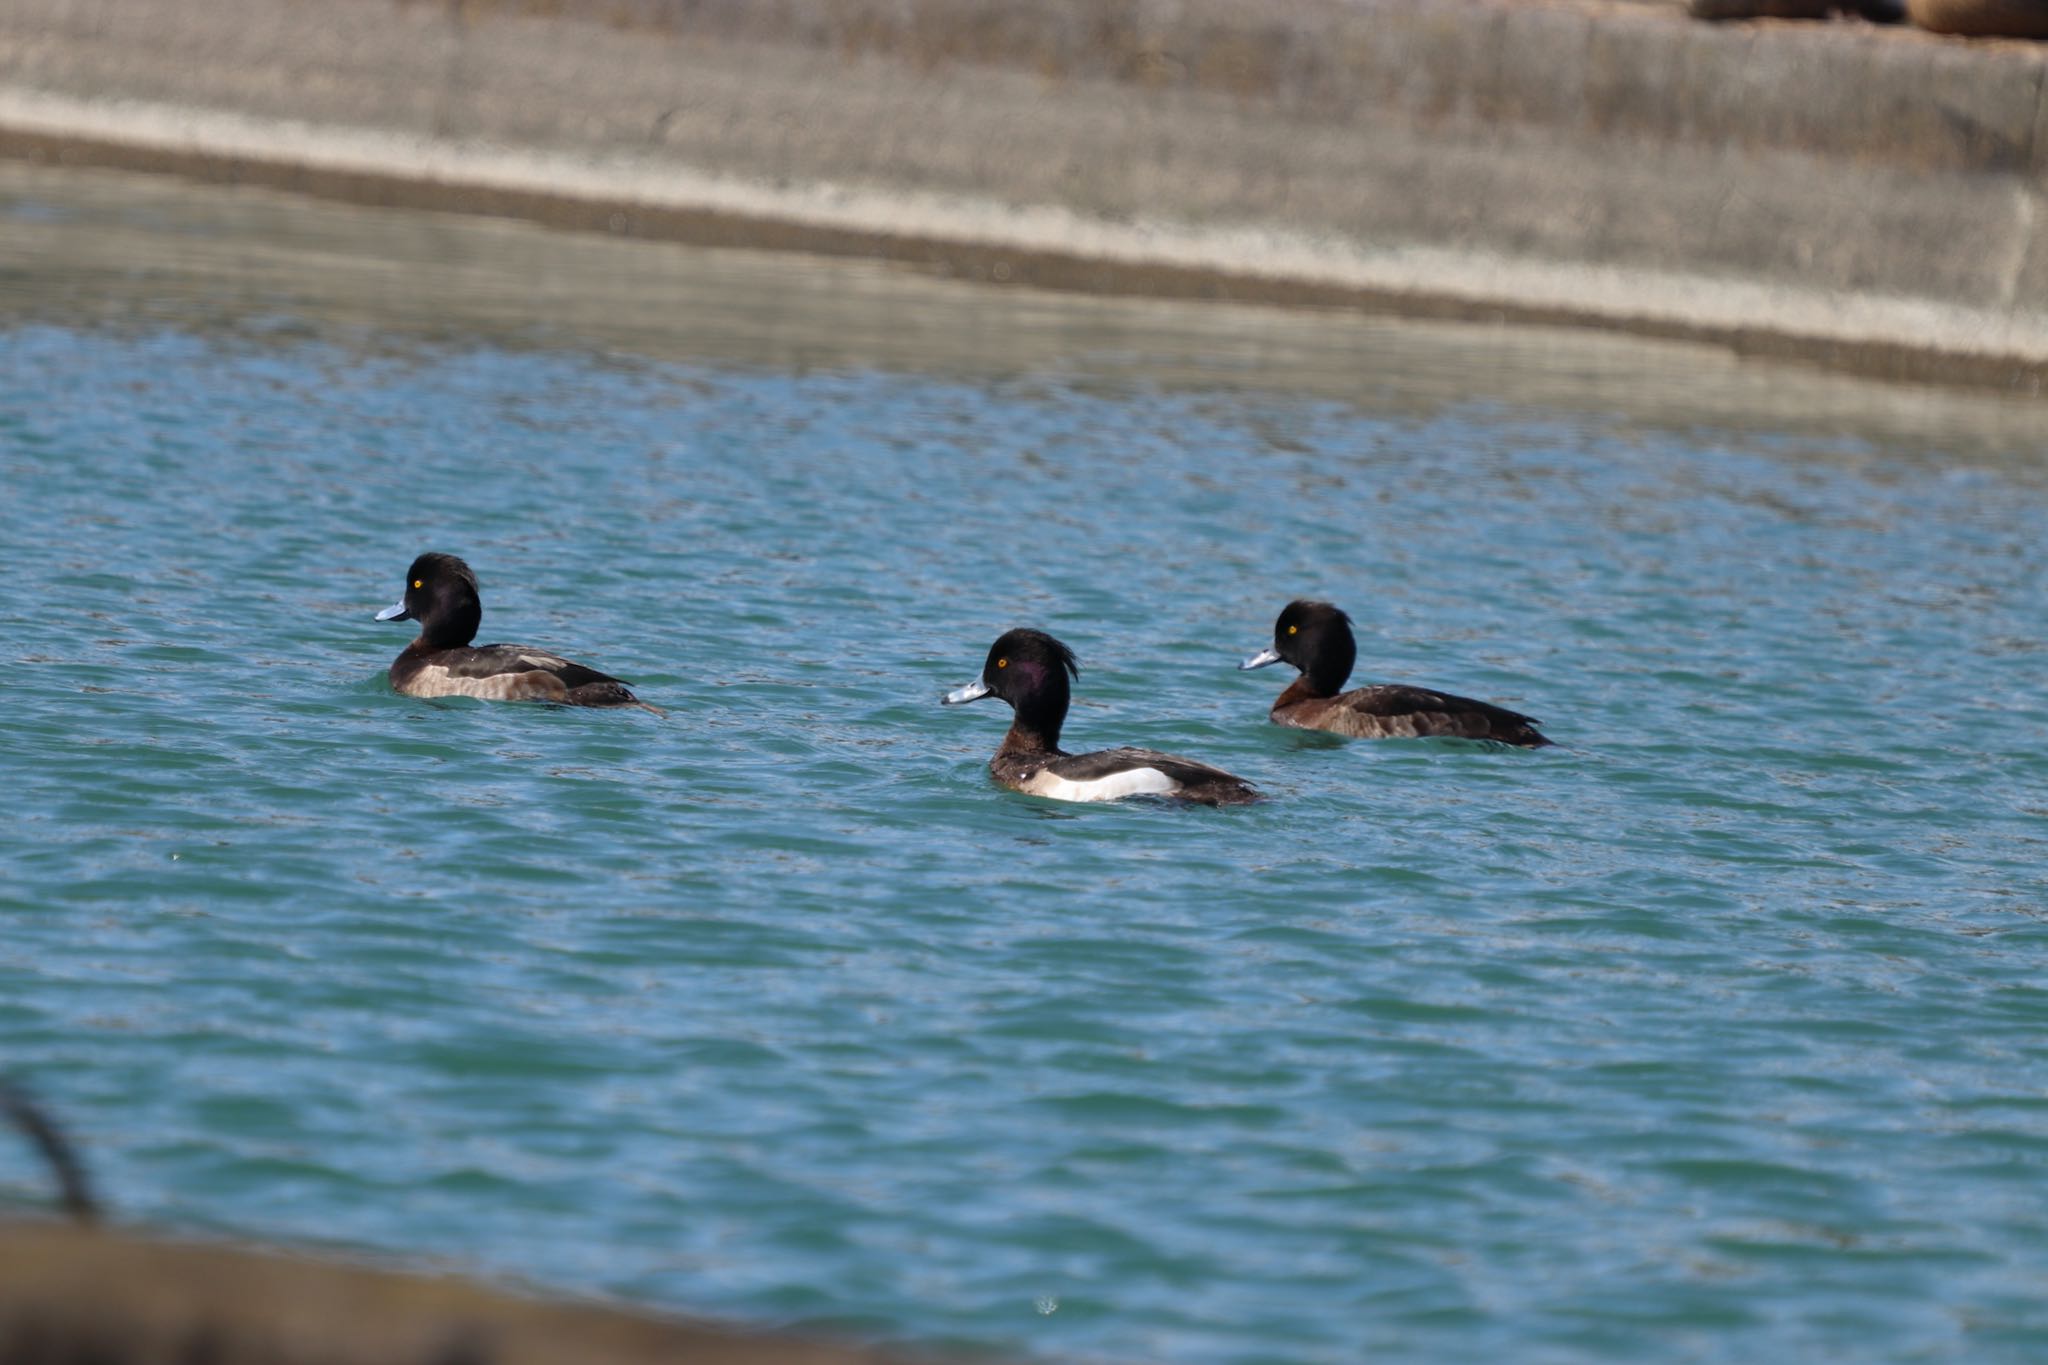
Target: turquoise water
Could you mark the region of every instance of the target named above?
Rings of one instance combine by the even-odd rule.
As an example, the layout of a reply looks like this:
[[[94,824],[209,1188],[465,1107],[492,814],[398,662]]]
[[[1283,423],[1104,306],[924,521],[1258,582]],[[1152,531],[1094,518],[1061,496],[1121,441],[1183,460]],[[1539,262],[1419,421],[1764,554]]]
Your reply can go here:
[[[11,816],[0,839],[0,1060],[69,1121],[122,1218],[377,1252],[748,1322],[1035,1357],[1231,1362],[1383,1359],[2037,1359],[2048,1350],[2048,880],[2047,471],[2000,415],[1942,445],[1936,418],[1992,405],[1777,373],[1761,383],[1783,409],[1711,411],[1741,380],[1682,383],[1695,352],[1311,317],[994,295],[843,266],[607,246],[713,279],[674,320],[688,355],[587,320],[538,336],[456,309],[344,308],[240,267],[0,269],[0,502]],[[1246,810],[1060,806],[993,788],[984,770],[1007,713],[935,704],[1016,623],[1058,633],[1083,659],[1069,747],[1149,743],[1229,767],[1272,797]],[[1362,678],[1426,682],[1534,712],[1561,747],[1531,754],[1444,743],[1344,743],[1263,722],[1280,677],[1236,672],[1290,596],[1332,597],[1360,620]],[[462,552],[483,579],[486,637],[544,644],[630,679],[668,718],[393,697],[382,674],[407,632],[370,621],[421,549]],[[119,214],[37,180],[0,207],[83,241]],[[853,308],[875,328],[981,340],[864,366],[831,311]],[[332,237],[469,228],[252,200]],[[1467,396],[1402,397],[1415,358],[1464,357]],[[88,180],[145,239],[170,190]],[[14,1141],[0,1142],[0,1203],[37,1199],[42,1178]],[[474,269],[553,241],[478,225]],[[1345,336],[1332,371],[1275,363]],[[1025,310],[1013,349],[985,332]]]

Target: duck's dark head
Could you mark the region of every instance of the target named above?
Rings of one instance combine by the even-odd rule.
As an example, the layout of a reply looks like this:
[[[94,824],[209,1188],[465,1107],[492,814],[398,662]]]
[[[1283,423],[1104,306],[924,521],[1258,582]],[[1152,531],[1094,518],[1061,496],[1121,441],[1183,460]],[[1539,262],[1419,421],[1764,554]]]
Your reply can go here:
[[[1017,714],[1014,730],[1028,732],[1050,749],[1055,746],[1071,699],[1070,680],[1078,676],[1078,665],[1072,650],[1043,631],[1019,627],[1003,634],[990,648],[979,680],[944,694],[944,704],[961,704],[992,695],[1010,703]]]
[[[473,641],[480,625],[481,605],[475,576],[467,564],[456,556],[429,552],[416,558],[407,574],[405,590],[400,602],[377,613],[377,620],[416,620],[421,624],[422,639],[434,649],[462,647]]]
[[[1349,617],[1343,611],[1326,602],[1299,600],[1289,603],[1275,622],[1273,646],[1243,661],[1240,669],[1253,669],[1284,661],[1300,670],[1311,695],[1326,696],[1338,694],[1352,671],[1357,651]]]

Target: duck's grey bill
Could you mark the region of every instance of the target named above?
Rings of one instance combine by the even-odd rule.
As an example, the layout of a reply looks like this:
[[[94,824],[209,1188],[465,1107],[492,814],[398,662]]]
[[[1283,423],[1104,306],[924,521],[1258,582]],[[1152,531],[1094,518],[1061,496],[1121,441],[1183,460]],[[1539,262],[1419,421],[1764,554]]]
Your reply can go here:
[[[1269,647],[1246,659],[1240,664],[1240,671],[1258,669],[1281,661],[1281,656],[1277,650]]]
[[[968,703],[986,696],[990,695],[990,688],[983,682],[977,681],[945,693],[942,698],[942,704],[952,705]]]
[[[402,600],[378,612],[374,619],[378,621],[405,620],[409,618],[405,604]]]

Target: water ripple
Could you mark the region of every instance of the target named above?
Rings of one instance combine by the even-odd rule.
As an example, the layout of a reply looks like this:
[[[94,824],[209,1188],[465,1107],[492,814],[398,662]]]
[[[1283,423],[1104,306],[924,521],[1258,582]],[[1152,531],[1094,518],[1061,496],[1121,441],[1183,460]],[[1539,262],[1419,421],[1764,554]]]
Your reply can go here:
[[[695,1311],[1032,1355],[1189,1361],[2035,1356],[2048,1349],[2043,1283],[2048,794],[2041,694],[2048,487],[2039,470],[1866,441],[1665,429],[1508,405],[1388,407],[1029,374],[970,378],[710,365],[296,328],[269,335],[19,323],[0,332],[0,522],[18,587],[0,608],[10,671],[0,1055],[71,1118],[130,1216],[423,1257]],[[1253,777],[1273,800],[1232,812],[1057,807],[992,788],[983,769],[1004,717],[934,706],[1006,625],[1057,630],[1084,660],[1074,742],[1170,745]],[[1365,672],[1489,695],[1542,714],[1560,750],[1347,743],[1263,724],[1275,680],[1233,670],[1289,596],[1342,600],[1362,622]],[[542,641],[631,678],[668,719],[398,699],[381,677],[404,632],[370,622],[414,552],[460,549],[484,576],[488,635]],[[27,1200],[37,1175],[0,1147],[0,1198]]]

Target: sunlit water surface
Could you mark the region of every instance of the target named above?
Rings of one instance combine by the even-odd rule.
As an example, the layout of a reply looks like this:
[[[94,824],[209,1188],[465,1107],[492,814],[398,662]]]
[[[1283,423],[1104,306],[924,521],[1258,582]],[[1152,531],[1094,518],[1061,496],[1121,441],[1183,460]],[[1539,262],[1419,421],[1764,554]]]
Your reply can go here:
[[[861,266],[687,252],[105,180],[11,175],[0,264],[0,495],[9,820],[0,836],[0,1057],[76,1129],[121,1218],[362,1250],[743,1321],[1011,1355],[1167,1361],[2037,1359],[2048,1353],[2048,702],[2048,482],[2014,410],[1627,343],[986,292]],[[1248,810],[1060,806],[993,788],[984,768],[1008,713],[935,705],[1017,623],[1058,633],[1084,662],[1069,746],[1149,743],[1227,766],[1271,797]],[[1445,743],[1344,743],[1265,724],[1280,673],[1234,670],[1295,595],[1341,602],[1361,623],[1361,678],[1431,683],[1535,712],[1561,747],[1533,754]],[[464,553],[483,578],[486,638],[545,644],[628,678],[669,717],[397,698],[382,672],[408,632],[370,620],[423,548]],[[0,1197],[17,1209],[40,1197],[40,1173],[0,1142]]]

